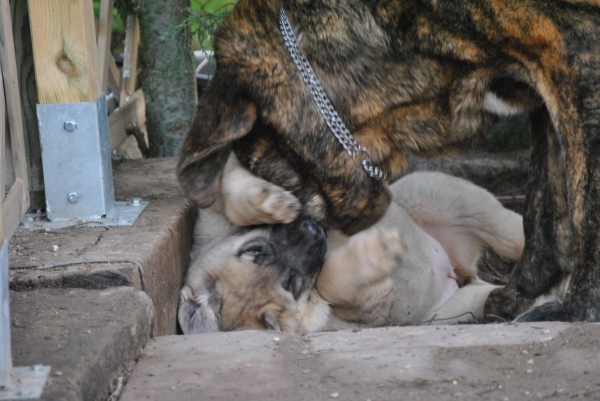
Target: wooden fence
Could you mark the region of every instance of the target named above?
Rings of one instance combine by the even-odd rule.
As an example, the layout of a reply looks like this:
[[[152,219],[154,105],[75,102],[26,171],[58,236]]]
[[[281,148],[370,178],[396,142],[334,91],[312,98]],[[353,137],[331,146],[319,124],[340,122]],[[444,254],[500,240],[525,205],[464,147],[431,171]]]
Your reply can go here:
[[[2,79],[0,79],[0,165],[2,169],[0,176],[0,188],[4,189],[0,196],[2,213],[3,218],[0,222],[3,228],[3,234],[4,238],[10,238],[16,229],[22,217],[29,207],[29,194],[28,175],[25,154],[23,123],[17,71],[9,0],[0,0],[0,67]]]
[[[0,66],[3,78],[0,82],[0,165],[3,171],[0,175],[0,188],[4,188],[2,195],[2,207],[4,238],[10,238],[22,217],[30,205],[29,188],[43,190],[43,180],[41,156],[34,105],[25,108],[23,119],[21,97],[36,97],[39,104],[83,102],[95,102],[102,92],[107,93],[109,116],[110,142],[111,150],[118,148],[128,137],[127,127],[133,124],[145,132],[145,104],[143,90],[137,86],[138,67],[137,56],[139,41],[139,25],[136,16],[127,17],[123,67],[119,70],[110,50],[114,0],[102,0],[98,20],[93,13],[92,0],[28,0],[26,10],[23,1],[13,1],[12,8],[9,0],[0,0]],[[22,54],[27,45],[22,43],[21,36],[13,37],[11,14],[19,18],[18,25],[28,16],[32,55]],[[35,75],[35,95],[31,95],[31,88],[26,87],[33,77],[23,77],[32,56]],[[19,55],[15,55],[15,38],[19,44]]]

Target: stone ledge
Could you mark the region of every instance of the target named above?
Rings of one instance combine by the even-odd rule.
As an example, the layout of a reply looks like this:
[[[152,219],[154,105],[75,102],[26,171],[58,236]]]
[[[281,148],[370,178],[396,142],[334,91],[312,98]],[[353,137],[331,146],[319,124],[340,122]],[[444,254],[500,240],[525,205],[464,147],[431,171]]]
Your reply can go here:
[[[33,231],[20,227],[11,240],[9,248],[10,268],[10,289],[20,291],[44,288],[81,288],[100,289],[124,285],[146,290],[156,308],[156,335],[176,334],[176,311],[178,296],[189,260],[196,211],[188,205],[175,176],[176,158],[161,159],[146,159],[122,162],[114,171],[115,198],[120,201],[138,197],[150,202],[132,227],[94,227],[82,226],[50,231]]]
[[[401,327],[318,333],[302,337],[283,333],[250,331],[182,336],[161,337],[149,342],[123,393],[121,401],[214,399],[241,400],[323,400],[337,398],[345,400],[473,400],[538,399],[542,398],[567,399],[597,394],[600,389],[597,373],[600,369],[600,324],[548,323]]]
[[[114,388],[116,379],[132,369],[144,346],[153,335],[155,318],[153,305],[147,294],[130,287],[116,287],[105,290],[61,289],[45,289],[23,292],[11,292],[11,329],[13,366],[28,366],[36,364],[50,365],[51,372],[43,392],[42,401],[106,401]]]

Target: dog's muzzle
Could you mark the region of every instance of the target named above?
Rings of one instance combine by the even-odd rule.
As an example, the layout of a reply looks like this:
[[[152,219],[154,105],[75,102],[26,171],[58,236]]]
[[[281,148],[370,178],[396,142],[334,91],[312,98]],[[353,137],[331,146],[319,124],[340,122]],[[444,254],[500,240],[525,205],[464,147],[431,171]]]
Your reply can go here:
[[[305,291],[313,287],[315,281],[322,267],[327,249],[327,244],[325,232],[321,226],[310,218],[302,217],[291,223],[274,225],[270,234],[270,243],[274,247],[276,258],[275,265],[280,267],[280,277],[283,287],[292,293],[296,299]]]

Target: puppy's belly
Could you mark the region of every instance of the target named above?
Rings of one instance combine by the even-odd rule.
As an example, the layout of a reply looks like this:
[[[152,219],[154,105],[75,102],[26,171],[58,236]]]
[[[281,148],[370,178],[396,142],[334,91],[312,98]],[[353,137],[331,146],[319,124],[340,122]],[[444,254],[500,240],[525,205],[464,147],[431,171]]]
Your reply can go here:
[[[435,256],[433,267],[433,273],[436,281],[441,289],[439,301],[435,304],[434,309],[437,308],[447,302],[458,290],[457,276],[446,252],[437,240],[431,237],[430,236],[432,250]]]

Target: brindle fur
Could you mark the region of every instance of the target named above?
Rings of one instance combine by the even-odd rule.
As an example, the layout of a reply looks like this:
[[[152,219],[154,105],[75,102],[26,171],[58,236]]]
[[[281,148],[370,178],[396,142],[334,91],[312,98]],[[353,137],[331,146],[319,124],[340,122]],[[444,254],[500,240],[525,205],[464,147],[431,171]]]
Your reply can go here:
[[[374,163],[385,169],[391,181],[403,174],[406,166],[404,150],[429,155],[452,149],[474,137],[491,117],[484,107],[486,93],[493,92],[506,103],[526,109],[530,112],[533,135],[528,200],[525,216],[526,248],[507,289],[497,291],[487,304],[487,313],[511,320],[521,310],[515,300],[543,295],[570,278],[570,284],[563,306],[536,313],[535,319],[600,321],[600,178],[597,173],[600,148],[600,1],[476,0],[242,0],[219,28],[215,43],[217,71],[198,108],[197,116],[186,141],[179,166],[179,177],[188,196],[200,206],[211,205],[218,193],[221,172],[232,147],[242,163],[254,173],[293,192],[303,204],[305,212],[325,224],[352,233],[371,225],[383,215],[390,200],[386,184],[371,179],[351,160],[327,128],[284,45],[277,26],[279,6],[283,6],[299,39],[299,44],[343,120],[359,142],[370,150]]]

